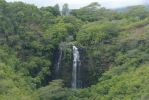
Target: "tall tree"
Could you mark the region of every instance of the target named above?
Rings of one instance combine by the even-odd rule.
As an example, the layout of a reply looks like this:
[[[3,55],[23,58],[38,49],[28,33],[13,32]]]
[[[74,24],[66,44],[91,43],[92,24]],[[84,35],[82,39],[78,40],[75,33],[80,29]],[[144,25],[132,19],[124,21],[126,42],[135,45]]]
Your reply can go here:
[[[66,2],[63,6],[62,11],[62,15],[69,15],[69,8],[67,3]]]
[[[58,16],[59,14],[60,16],[60,9],[58,4],[57,4],[53,7],[54,9],[54,15]]]

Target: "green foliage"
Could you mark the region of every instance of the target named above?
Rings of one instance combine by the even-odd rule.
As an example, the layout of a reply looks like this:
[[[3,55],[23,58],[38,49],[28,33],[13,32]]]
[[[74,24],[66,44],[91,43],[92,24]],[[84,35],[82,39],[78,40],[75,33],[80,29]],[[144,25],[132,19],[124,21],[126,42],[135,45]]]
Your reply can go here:
[[[66,96],[65,89],[61,87],[63,87],[62,81],[60,80],[55,80],[51,82],[50,82],[48,86],[38,89],[38,92],[37,90],[36,94],[39,98],[39,100],[65,100]]]
[[[97,88],[97,91],[101,91],[100,88],[105,87],[103,86],[107,85],[106,83],[110,84],[109,85],[108,89],[106,94],[104,94],[102,95],[106,97],[105,98],[114,100],[115,99],[124,99],[128,98],[132,100],[138,99],[142,97],[145,94],[149,92],[147,92],[148,88],[147,90],[148,87],[144,88],[145,84],[148,84],[147,73],[148,68],[147,66],[149,65],[144,65],[137,68],[138,69],[132,68],[130,67],[127,72],[125,72],[119,75],[115,75],[115,72],[111,73],[108,73],[103,76],[103,77],[107,77],[107,75],[111,75],[112,76],[111,79],[107,79],[105,80],[103,79],[100,84],[99,87],[99,90]],[[115,70],[111,70],[111,72],[113,71]],[[142,85],[142,81],[144,81],[143,83]],[[117,67],[116,71],[118,69]]]
[[[0,98],[5,100],[10,99],[12,100],[27,99],[31,100],[31,96],[28,95],[32,92],[32,91],[29,85],[25,80],[24,76],[19,72],[16,73],[16,68],[18,65],[19,61],[14,54],[14,51],[10,51],[12,50],[8,49],[8,47],[4,47],[0,46]]]
[[[140,6],[142,5],[139,6],[129,7],[127,12],[126,10],[126,15],[130,17],[133,17],[139,19],[143,19],[147,17],[148,17],[149,14],[147,13],[149,12],[147,8],[144,6]]]
[[[95,3],[91,3],[91,4],[85,7],[78,9],[72,10],[71,13],[74,17],[75,16],[80,19],[84,21],[95,22],[93,21],[108,20],[114,19],[114,17],[116,13],[114,11],[100,7],[100,6],[96,1]]]
[[[94,2],[87,6],[79,9],[73,9],[70,11],[67,4],[64,5],[61,13],[58,5],[39,8],[33,5],[27,4],[20,2],[8,3],[3,0],[0,0],[0,98],[3,100],[72,100],[133,100],[148,98],[148,93],[149,89],[148,85],[149,81],[148,79],[149,75],[148,73],[149,69],[148,67],[149,57],[149,37],[148,33],[149,25],[149,18],[148,9],[143,6],[135,6],[127,8],[125,11],[119,12],[101,7],[98,3]],[[82,89],[71,89],[70,83],[72,75],[72,46],[75,45],[79,48],[81,63],[79,81],[82,85]],[[60,70],[57,76],[55,73],[55,68],[59,55],[60,49],[62,52],[62,56],[60,64]],[[55,80],[55,77],[61,79],[63,80]]]
[[[104,22],[106,23],[97,22],[93,22],[95,23],[90,23],[86,25],[85,24],[77,35],[77,41],[83,45],[94,45],[98,44],[103,41],[106,40],[107,40],[118,34],[119,30],[118,25],[117,27],[116,23]]]

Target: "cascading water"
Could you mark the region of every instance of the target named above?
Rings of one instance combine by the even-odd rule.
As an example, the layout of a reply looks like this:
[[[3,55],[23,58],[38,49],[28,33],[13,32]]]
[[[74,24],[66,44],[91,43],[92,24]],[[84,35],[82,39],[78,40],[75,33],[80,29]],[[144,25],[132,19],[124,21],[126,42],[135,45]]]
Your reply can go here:
[[[60,48],[59,53],[59,55],[56,67],[56,75],[60,74],[59,73],[60,65],[62,57],[62,48]]]
[[[77,67],[80,62],[80,58],[78,48],[75,46],[73,46],[73,64],[72,77],[72,88],[77,88]]]

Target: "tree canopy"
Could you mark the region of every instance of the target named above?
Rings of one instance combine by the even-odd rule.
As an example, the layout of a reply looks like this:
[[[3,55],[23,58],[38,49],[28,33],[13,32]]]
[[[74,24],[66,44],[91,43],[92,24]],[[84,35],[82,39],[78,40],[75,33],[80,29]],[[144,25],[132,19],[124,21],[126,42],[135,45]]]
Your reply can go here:
[[[0,98],[3,100],[147,100],[149,97],[149,85],[148,73],[149,69],[148,65],[149,59],[149,11],[148,7],[143,5],[133,6],[122,9],[109,9],[102,7],[96,1],[86,6],[79,9],[69,9],[69,4],[64,4],[61,12],[59,5],[50,6],[38,8],[34,5],[28,4],[21,2],[13,2],[9,3],[4,0],[0,0]],[[80,66],[77,70],[78,72],[77,77],[79,85],[77,89],[71,88],[73,57],[73,51],[72,49],[73,45],[77,47],[80,54]],[[59,70],[56,74],[56,68],[59,64]]]

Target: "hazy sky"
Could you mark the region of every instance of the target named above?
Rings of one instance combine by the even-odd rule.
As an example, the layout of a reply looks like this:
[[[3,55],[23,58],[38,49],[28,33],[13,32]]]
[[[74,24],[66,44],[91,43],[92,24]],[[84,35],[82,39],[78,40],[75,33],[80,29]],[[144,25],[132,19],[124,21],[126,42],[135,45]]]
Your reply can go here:
[[[136,5],[149,4],[149,0],[5,0],[9,2],[18,1],[22,1],[28,3],[34,4],[40,7],[43,6],[52,6],[58,3],[61,7],[64,3],[68,3],[69,4],[69,8],[79,8],[87,5],[92,2],[98,2],[103,6],[107,8],[118,8],[127,6]]]

